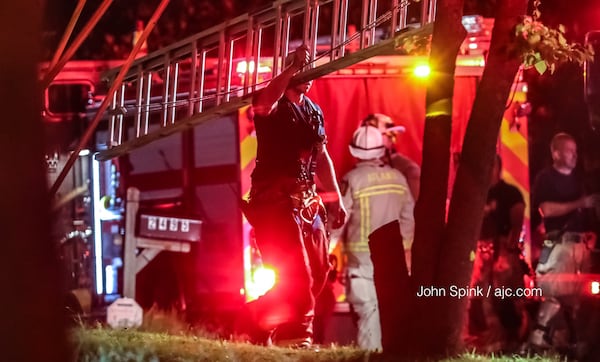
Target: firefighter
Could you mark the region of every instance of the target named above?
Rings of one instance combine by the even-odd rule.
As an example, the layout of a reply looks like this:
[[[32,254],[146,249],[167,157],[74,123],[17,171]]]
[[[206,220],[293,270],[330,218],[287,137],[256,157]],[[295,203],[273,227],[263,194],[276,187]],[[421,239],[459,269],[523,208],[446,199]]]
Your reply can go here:
[[[257,246],[261,253],[264,264],[273,267],[277,273],[277,281],[273,288],[260,298],[248,304],[245,313],[249,326],[248,331],[253,342],[260,343],[269,343],[269,338],[276,346],[311,347],[313,334],[312,328],[316,298],[324,287],[329,269],[328,250],[329,243],[325,229],[326,215],[322,201],[315,191],[315,175],[325,188],[338,194],[337,208],[331,209],[332,228],[340,227],[344,222],[346,213],[341,202],[341,198],[332,162],[327,151],[323,115],[319,107],[304,95],[311,87],[311,82],[296,84],[290,81],[310,60],[308,48],[302,45],[290,56],[291,64],[265,87],[256,93],[252,102],[258,147],[249,200],[242,205],[245,215],[254,228]],[[317,167],[317,163],[325,167]]]
[[[400,171],[406,178],[412,195],[415,201],[418,199],[420,183],[420,175],[421,171],[418,164],[406,156],[398,152],[395,146],[397,138],[397,133],[405,130],[404,126],[397,126],[389,116],[380,113],[368,114],[365,119],[361,121],[361,126],[368,125],[378,128],[382,134],[385,150],[383,160],[394,168]]]
[[[368,238],[371,233],[380,227],[399,219],[405,250],[409,250],[413,239],[414,223],[413,211],[414,207],[414,200],[407,183],[406,179],[402,173],[386,164],[382,159],[386,151],[381,133],[377,128],[365,125],[355,131],[349,148],[351,155],[359,160],[356,166],[344,176],[341,182],[341,189],[344,206],[348,211],[348,218],[343,230],[345,243],[344,251],[347,257],[346,275],[347,299],[358,318],[358,329],[357,342],[359,347],[370,350],[381,350],[382,346],[378,304],[373,275],[373,264],[370,257]]]

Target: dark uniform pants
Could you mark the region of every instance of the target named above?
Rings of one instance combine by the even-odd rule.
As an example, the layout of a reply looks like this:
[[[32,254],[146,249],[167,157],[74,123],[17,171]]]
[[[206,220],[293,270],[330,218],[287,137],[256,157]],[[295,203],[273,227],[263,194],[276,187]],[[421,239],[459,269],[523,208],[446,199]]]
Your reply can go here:
[[[251,222],[255,230],[256,242],[262,256],[263,264],[272,267],[276,272],[276,284],[265,295],[250,303],[248,307],[252,310],[259,327],[268,331],[275,330],[274,342],[312,337],[312,323],[314,315],[315,299],[324,287],[329,269],[328,252],[328,240],[321,216],[315,214],[313,220],[306,220],[292,204],[286,201],[276,203],[272,202],[258,207],[252,206],[253,216]]]

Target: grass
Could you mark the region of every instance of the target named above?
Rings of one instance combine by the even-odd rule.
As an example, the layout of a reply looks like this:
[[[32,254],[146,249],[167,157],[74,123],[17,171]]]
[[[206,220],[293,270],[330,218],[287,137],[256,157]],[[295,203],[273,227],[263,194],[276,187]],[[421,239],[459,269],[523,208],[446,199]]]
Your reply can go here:
[[[75,361],[128,362],[136,361],[153,362],[198,362],[202,361],[263,362],[307,362],[311,361],[324,362],[336,361],[363,362],[396,361],[397,359],[384,358],[380,353],[373,353],[350,346],[340,346],[332,345],[313,350],[296,350],[285,348],[256,346],[246,343],[231,341],[219,337],[218,331],[209,331],[202,329],[192,329],[175,313],[166,313],[153,310],[146,313],[142,327],[128,330],[116,330],[100,325],[90,327],[81,325],[72,329],[71,339]],[[443,360],[443,362],[469,361],[520,362],[557,362],[561,360],[557,357],[519,357],[484,355],[472,352],[456,357]]]

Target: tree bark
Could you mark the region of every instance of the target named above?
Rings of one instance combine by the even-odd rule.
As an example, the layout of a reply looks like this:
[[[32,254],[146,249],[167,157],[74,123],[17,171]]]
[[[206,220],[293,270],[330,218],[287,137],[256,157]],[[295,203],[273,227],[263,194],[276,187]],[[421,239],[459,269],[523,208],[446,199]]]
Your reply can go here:
[[[411,328],[415,333],[413,339],[408,341],[409,354],[415,357],[444,354],[446,345],[436,337],[438,326],[437,300],[433,298],[416,298],[416,292],[420,286],[434,286],[440,250],[445,236],[446,204],[449,172],[454,76],[457,56],[466,33],[461,21],[464,0],[440,0],[437,4],[437,8],[445,11],[438,11],[435,20],[429,64],[431,69],[431,77],[428,82],[426,101],[426,115],[423,142],[423,155],[420,190],[420,195],[415,208],[415,235],[412,250],[412,297],[418,319]]]
[[[437,4],[438,9],[446,9],[438,12],[435,21],[429,63],[432,73],[427,85],[426,106],[426,115],[423,139],[423,154],[420,184],[421,192],[415,208],[415,234],[412,252],[414,263],[412,263],[412,275],[417,283],[431,284],[434,279],[436,262],[438,258],[437,252],[443,239],[446,216],[446,206],[450,153],[452,113],[452,102],[456,59],[461,45],[466,35],[466,31],[461,23],[464,0],[440,0]]]
[[[0,319],[2,334],[0,338],[0,350],[4,361],[69,361],[66,345],[65,325],[61,311],[61,288],[59,284],[58,258],[50,239],[49,199],[43,148],[40,97],[42,92],[37,85],[37,64],[41,39],[39,29],[41,9],[36,0],[2,1],[0,5],[0,98],[2,117],[0,124],[0,164],[3,170],[0,183],[3,194],[0,204],[1,211],[0,228],[2,232],[2,251],[0,255],[0,285],[3,291],[0,301]]]
[[[441,245],[440,252],[443,257],[439,259],[439,271],[436,282],[443,286],[468,286],[472,271],[471,253],[475,248],[483,217],[482,211],[485,205],[491,177],[491,171],[500,127],[513,82],[521,64],[521,57],[511,47],[515,26],[527,11],[527,0],[504,0],[498,2],[495,21],[488,58],[476,96],[464,139],[460,162],[454,186],[449,210],[446,241]],[[460,347],[462,327],[465,321],[467,304],[467,299],[447,298],[441,309],[440,336],[445,339],[450,353],[457,352]]]
[[[389,355],[406,355],[406,342],[413,338],[411,329],[398,326],[407,326],[415,314],[408,303],[411,299],[410,285],[407,267],[405,260],[405,254],[399,222],[397,220],[383,226],[372,232],[369,236],[370,255],[374,265],[374,279],[379,305],[379,311],[383,350]]]

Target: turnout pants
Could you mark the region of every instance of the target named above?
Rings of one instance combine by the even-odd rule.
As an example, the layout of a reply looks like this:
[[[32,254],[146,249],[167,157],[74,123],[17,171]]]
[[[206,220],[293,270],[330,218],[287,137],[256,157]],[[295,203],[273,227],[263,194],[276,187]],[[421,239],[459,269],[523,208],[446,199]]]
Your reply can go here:
[[[370,350],[382,350],[382,340],[378,301],[374,281],[373,279],[365,278],[352,273],[349,269],[347,284],[347,298],[358,318],[357,324],[358,330],[357,339],[357,343],[360,348]]]

